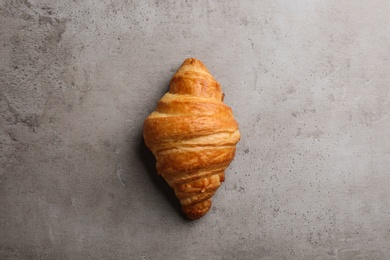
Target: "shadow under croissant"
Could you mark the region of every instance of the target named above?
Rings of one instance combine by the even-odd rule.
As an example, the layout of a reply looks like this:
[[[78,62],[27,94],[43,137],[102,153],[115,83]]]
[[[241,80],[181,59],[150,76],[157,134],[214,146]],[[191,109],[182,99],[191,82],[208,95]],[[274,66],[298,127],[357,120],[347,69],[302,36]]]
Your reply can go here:
[[[155,167],[156,163],[155,157],[152,153],[146,146],[144,142],[143,136],[141,135],[137,153],[140,158],[140,160],[143,164],[152,182],[158,191],[159,190],[165,196],[171,205],[179,214],[183,219],[190,221],[184,214],[182,211],[182,207],[173,190],[164,179],[162,176],[158,175]]]

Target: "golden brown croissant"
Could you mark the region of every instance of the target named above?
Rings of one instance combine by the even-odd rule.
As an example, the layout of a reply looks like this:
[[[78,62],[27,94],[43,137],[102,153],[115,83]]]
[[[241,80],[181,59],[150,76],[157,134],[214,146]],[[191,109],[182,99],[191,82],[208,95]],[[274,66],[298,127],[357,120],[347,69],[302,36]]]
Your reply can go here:
[[[211,206],[211,198],[224,179],[224,171],[233,159],[235,154],[236,144],[240,138],[238,126],[231,109],[223,103],[224,95],[219,84],[212,76],[202,62],[194,58],[190,58],[185,60],[170,82],[170,90],[159,100],[156,110],[149,115],[144,123],[144,139],[147,146],[155,156],[157,172],[161,175],[174,190],[177,197],[180,201],[184,214],[191,219],[198,219],[207,213]]]

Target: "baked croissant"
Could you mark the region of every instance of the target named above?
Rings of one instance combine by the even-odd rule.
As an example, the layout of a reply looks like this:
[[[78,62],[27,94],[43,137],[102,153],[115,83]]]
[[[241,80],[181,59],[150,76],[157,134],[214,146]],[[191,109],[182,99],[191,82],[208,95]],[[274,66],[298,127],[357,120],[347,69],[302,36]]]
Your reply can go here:
[[[207,213],[211,206],[211,198],[224,179],[224,172],[235,156],[236,145],[240,138],[237,122],[234,118],[231,108],[223,103],[224,95],[219,84],[213,77],[201,61],[193,58],[185,60],[170,82],[170,90],[159,100],[156,110],[145,119],[143,132],[145,144],[152,152],[156,159],[156,166],[158,174],[162,176],[173,189],[182,206],[183,213],[190,219],[198,219]]]

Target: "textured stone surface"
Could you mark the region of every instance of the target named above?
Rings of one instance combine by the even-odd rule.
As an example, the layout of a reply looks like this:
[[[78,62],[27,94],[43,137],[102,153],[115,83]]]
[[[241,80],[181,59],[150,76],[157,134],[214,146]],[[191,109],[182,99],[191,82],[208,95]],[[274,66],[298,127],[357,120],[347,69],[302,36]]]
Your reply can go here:
[[[388,1],[319,1],[240,1],[236,4],[224,1],[127,1],[0,0],[0,259],[390,259],[390,5]],[[167,90],[170,77],[186,57],[197,57],[203,61],[223,87],[226,103],[231,106],[240,125],[242,137],[235,160],[226,172],[226,181],[214,197],[212,210],[202,220],[191,222],[184,219],[170,189],[155,173],[153,159],[143,144],[141,133],[143,120],[155,107],[157,101]]]

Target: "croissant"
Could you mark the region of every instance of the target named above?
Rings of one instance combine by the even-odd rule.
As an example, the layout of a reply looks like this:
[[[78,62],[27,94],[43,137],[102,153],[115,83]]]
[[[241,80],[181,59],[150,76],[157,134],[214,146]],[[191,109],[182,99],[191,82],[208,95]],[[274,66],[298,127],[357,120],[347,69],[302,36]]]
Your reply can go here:
[[[201,61],[193,58],[187,58],[171,79],[169,91],[159,100],[156,110],[145,119],[143,131],[145,144],[152,152],[156,159],[156,167],[157,171],[173,189],[182,206],[182,210],[189,219],[197,219],[205,215],[211,207],[211,198],[224,180],[224,171],[234,158],[237,142],[241,139],[237,124],[230,107],[223,103],[224,95],[219,84],[213,77]]]

